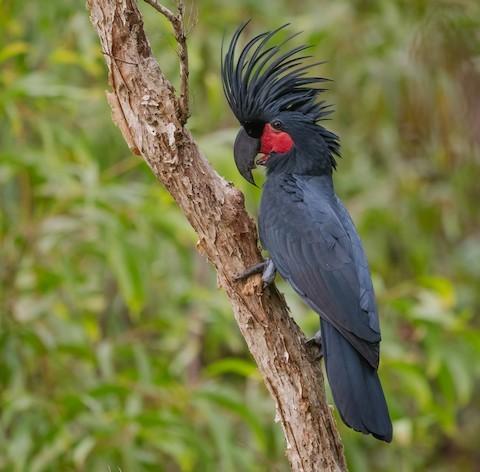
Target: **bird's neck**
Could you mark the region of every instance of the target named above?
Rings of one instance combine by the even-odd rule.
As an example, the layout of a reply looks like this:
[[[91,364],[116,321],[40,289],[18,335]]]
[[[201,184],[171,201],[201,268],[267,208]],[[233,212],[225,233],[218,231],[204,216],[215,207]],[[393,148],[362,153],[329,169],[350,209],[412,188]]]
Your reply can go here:
[[[292,173],[301,175],[316,176],[325,176],[331,179],[333,168],[329,152],[324,148],[320,146],[296,146],[288,153],[283,155],[279,154],[273,154],[269,159],[267,165],[267,176],[288,173]]]

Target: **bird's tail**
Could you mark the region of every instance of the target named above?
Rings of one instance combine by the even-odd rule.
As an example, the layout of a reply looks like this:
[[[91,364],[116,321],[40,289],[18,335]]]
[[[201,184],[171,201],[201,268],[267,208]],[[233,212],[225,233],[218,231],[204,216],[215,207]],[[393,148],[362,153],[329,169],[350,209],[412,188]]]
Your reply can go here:
[[[390,443],[392,439],[392,425],[384,395],[377,372],[333,326],[323,319],[321,323],[322,343],[327,375],[335,403],[344,422],[350,427],[357,431],[372,435],[376,438]]]

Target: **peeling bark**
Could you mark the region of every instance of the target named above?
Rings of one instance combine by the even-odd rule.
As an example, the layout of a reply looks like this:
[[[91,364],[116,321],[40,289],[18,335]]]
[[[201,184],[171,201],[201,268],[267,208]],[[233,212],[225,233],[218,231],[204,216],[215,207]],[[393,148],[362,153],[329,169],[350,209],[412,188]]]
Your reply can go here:
[[[289,315],[284,299],[274,287],[262,291],[260,276],[255,276],[244,282],[234,282],[234,276],[253,264],[261,261],[255,224],[245,211],[243,193],[218,175],[200,153],[189,132],[182,126],[182,104],[154,58],[144,31],[142,18],[134,0],[86,0],[92,22],[98,33],[109,71],[109,80],[112,90],[107,96],[112,112],[113,121],[118,125],[132,153],[141,154],[153,172],[171,194],[199,236],[198,248],[216,268],[219,284],[225,291],[232,305],[236,321],[256,362],[267,387],[276,403],[277,417],[281,423],[287,443],[286,453],[293,471],[346,471],[343,449],[332,415],[326,402],[321,365],[306,347],[304,335]]]

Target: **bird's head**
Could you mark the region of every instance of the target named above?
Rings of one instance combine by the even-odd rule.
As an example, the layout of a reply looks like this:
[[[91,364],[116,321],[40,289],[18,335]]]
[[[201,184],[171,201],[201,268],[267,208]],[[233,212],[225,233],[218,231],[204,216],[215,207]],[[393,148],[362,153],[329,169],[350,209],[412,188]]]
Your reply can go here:
[[[337,137],[316,123],[332,113],[327,104],[316,99],[324,89],[318,86],[328,79],[318,77],[308,77],[308,71],[321,63],[303,64],[303,61],[311,57],[302,53],[310,47],[304,45],[282,52],[283,46],[297,34],[295,34],[276,45],[271,45],[272,38],[288,25],[257,35],[247,42],[237,56],[236,51],[240,36],[247,26],[248,22],[239,27],[234,34],[222,62],[222,76],[224,92],[231,109],[242,126],[236,138],[234,146],[234,159],[240,174],[250,183],[255,184],[252,174],[255,164],[266,165],[284,156],[289,155],[310,135],[318,135],[324,145],[331,167],[335,166],[334,154],[338,154],[339,145]]]

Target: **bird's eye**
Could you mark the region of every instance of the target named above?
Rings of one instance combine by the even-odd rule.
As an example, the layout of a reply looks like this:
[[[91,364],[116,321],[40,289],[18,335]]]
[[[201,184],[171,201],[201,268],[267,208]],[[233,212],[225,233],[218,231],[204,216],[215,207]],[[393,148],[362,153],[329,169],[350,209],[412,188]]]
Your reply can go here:
[[[282,125],[281,121],[277,120],[274,120],[271,124],[272,127],[277,130],[281,129]]]

